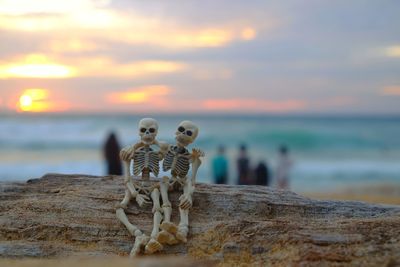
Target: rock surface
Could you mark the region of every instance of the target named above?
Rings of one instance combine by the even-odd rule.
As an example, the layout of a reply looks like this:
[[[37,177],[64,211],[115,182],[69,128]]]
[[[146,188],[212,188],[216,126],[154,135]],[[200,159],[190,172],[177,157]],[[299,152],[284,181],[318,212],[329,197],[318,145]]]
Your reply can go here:
[[[255,186],[234,186],[198,184],[194,196],[195,202],[190,214],[191,225],[188,243],[168,247],[160,254],[188,256],[197,260],[205,260],[212,264],[229,266],[242,264],[280,266],[346,266],[350,265],[363,266],[400,266],[400,206],[373,205],[360,202],[322,201],[312,200],[290,192]],[[0,256],[4,258],[37,257],[55,258],[75,256],[79,257],[104,256],[127,256],[133,244],[133,239],[115,217],[114,206],[122,200],[124,193],[123,178],[111,176],[97,177],[92,176],[49,174],[40,179],[31,180],[26,183],[0,183]],[[132,201],[127,212],[129,219],[147,233],[151,232],[152,220],[151,207],[139,208]],[[170,195],[174,209],[173,220],[178,222],[177,204],[178,192]]]

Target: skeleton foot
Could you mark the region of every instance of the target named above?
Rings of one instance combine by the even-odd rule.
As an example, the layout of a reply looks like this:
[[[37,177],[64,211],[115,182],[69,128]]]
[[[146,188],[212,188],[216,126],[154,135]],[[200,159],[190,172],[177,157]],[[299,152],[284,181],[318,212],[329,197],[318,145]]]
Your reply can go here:
[[[187,241],[188,227],[186,226],[179,226],[178,230],[176,234],[176,236],[177,240],[178,240],[184,243],[187,243]]]
[[[148,254],[152,254],[156,252],[161,251],[163,248],[162,244],[157,241],[153,237],[147,244],[145,248],[145,253]]]
[[[178,229],[176,225],[174,223],[170,222],[165,222],[165,221],[160,225],[160,229],[161,229],[170,233],[174,235],[176,234]]]
[[[149,239],[149,237],[144,234],[140,235],[135,238],[135,242],[133,247],[130,253],[130,257],[134,257],[140,254],[142,248],[148,243]]]
[[[157,241],[162,244],[174,245],[178,243],[179,243],[175,236],[167,231],[164,230],[160,232],[157,237]]]

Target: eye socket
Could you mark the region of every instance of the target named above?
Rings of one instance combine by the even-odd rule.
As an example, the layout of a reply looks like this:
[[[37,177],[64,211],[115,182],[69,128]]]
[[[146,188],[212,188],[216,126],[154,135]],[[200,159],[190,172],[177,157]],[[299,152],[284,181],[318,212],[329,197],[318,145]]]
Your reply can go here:
[[[184,132],[185,130],[185,128],[181,126],[178,128],[179,133],[180,132]]]
[[[192,136],[193,133],[191,133],[193,132],[189,130],[185,133],[189,136]]]
[[[150,128],[149,131],[151,133],[155,133],[156,129],[155,131],[155,128]]]
[[[146,128],[142,128],[141,127],[140,132],[145,133],[146,132]]]

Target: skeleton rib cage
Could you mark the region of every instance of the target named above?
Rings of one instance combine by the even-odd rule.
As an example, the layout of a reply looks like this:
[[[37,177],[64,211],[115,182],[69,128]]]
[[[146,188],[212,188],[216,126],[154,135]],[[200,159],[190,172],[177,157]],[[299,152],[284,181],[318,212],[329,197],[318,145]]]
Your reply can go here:
[[[159,153],[154,151],[149,147],[143,147],[135,151],[133,159],[133,172],[135,176],[138,176],[146,169],[157,177],[159,173],[159,162],[160,160]]]
[[[188,172],[190,167],[190,163],[189,158],[190,158],[190,154],[187,149],[183,148],[179,148],[176,146],[170,146],[164,160],[163,165],[163,171],[166,171],[171,170],[172,175],[181,178],[185,178]]]

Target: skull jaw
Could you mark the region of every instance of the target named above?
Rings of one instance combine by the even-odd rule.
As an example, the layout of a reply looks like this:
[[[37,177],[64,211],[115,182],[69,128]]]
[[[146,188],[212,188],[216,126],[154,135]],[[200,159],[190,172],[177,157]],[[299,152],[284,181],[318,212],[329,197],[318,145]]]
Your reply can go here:
[[[177,145],[180,147],[185,147],[192,143],[192,140],[187,137],[186,135],[180,134],[176,136]]]
[[[150,145],[154,143],[155,138],[153,136],[145,135],[143,137],[142,135],[141,141],[146,145]]]

